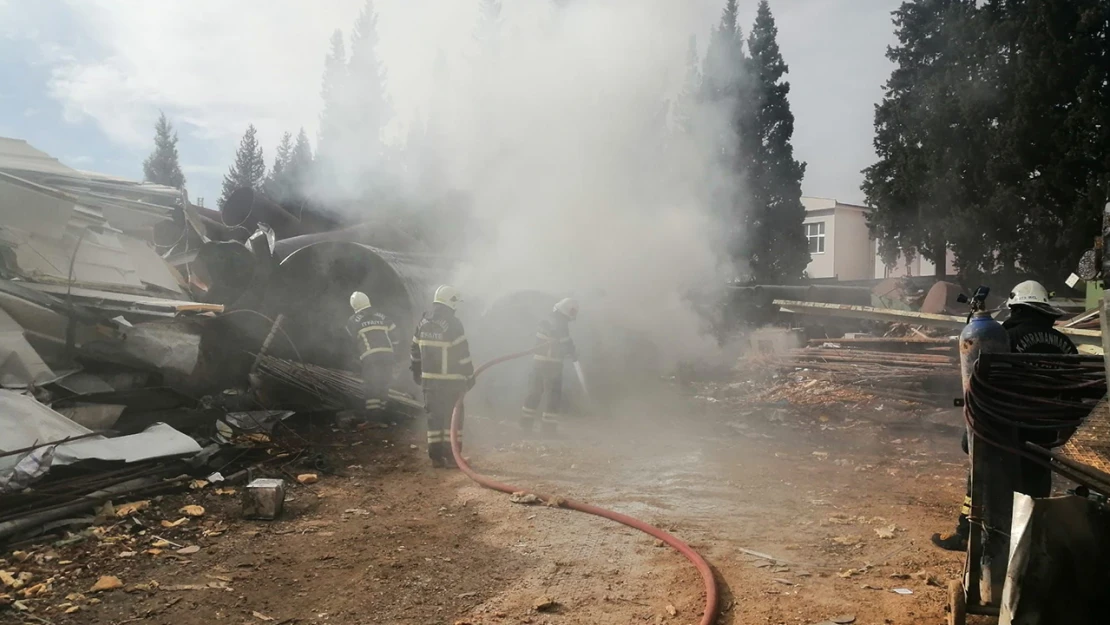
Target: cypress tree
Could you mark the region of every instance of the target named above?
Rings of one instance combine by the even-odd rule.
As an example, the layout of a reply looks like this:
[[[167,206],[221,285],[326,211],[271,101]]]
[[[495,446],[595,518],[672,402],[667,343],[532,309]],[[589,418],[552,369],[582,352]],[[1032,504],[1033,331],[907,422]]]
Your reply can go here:
[[[172,126],[164,113],[160,113],[155,129],[155,147],[152,153],[143,163],[144,181],[182,189],[185,184],[185,177],[180,167],[177,147],[178,137]]]
[[[248,126],[237,150],[234,164],[229,169],[228,173],[224,176],[221,196],[218,203],[219,208],[223,209],[231,195],[237,190],[245,188],[260,189],[265,177],[266,167],[262,149],[257,139],[257,132],[253,124]]]

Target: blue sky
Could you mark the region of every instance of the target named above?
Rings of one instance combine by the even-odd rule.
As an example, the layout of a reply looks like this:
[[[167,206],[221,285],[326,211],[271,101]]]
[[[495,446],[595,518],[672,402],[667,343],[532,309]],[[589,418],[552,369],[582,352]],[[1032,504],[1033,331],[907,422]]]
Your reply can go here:
[[[0,0],[0,135],[22,138],[73,167],[140,179],[142,159],[149,153],[153,122],[163,109],[178,128],[180,153],[191,196],[214,206],[222,176],[247,123],[257,124],[268,159],[281,133],[305,127],[314,137],[319,107],[319,83],[328,37],[335,28],[348,30],[364,1],[240,0]],[[794,144],[799,158],[808,162],[804,193],[859,202],[860,170],[873,160],[871,114],[891,67],[882,54],[893,38],[889,14],[900,3],[895,0],[771,0],[780,29],[780,45],[791,70],[792,104],[797,120]],[[381,53],[388,67],[391,94],[402,113],[401,123],[416,117],[429,96],[431,72],[437,49],[455,50],[469,41],[474,8],[461,0],[378,0]],[[724,0],[684,0],[691,7],[687,28],[701,37],[716,20]],[[741,0],[742,25],[751,24],[756,0]]]

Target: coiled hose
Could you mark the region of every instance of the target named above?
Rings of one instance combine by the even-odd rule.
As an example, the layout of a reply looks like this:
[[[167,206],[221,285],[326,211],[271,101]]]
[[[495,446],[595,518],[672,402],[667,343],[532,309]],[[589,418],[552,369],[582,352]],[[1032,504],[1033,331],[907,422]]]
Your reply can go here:
[[[718,596],[715,578],[712,569],[704,558],[684,542],[663,530],[631,517],[606,509],[569,499],[558,498],[543,494],[529,491],[490,479],[477,473],[467,464],[460,451],[457,428],[460,410],[466,393],[454,406],[450,428],[450,439],[453,457],[461,471],[481,486],[508,494],[523,492],[533,495],[549,504],[612,520],[645,533],[662,541],[679,552],[695,566],[703,581],[706,595],[704,611],[699,625],[711,625],[716,621],[718,610]],[[475,372],[475,376],[496,365],[533,354],[533,349],[496,358],[480,366]]]
[[[1107,394],[1104,358],[1097,356],[1008,353],[982,355],[975,364],[965,394],[965,421],[977,440],[1050,469],[1073,481],[1099,492],[1108,490],[1101,477],[1093,480],[1085,468],[1073,466],[1065,459],[1055,455],[1049,450],[1062,446],[1085,421],[1098,402]]]

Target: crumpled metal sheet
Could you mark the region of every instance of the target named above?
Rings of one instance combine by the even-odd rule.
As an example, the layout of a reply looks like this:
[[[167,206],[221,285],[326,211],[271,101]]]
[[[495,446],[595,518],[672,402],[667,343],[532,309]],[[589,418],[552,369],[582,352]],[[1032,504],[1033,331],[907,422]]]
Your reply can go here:
[[[55,465],[73,464],[80,461],[93,459],[108,461],[118,461],[130,463],[161,458],[189,456],[200,452],[202,448],[195,440],[164,423],[156,423],[139,433],[115,438],[93,437],[59,445],[55,449]]]
[[[54,446],[49,446],[36,449],[22,457],[10,471],[0,475],[0,493],[16,492],[26,488],[49,471],[54,459]]]
[[[54,457],[50,466],[59,466],[87,460],[134,462],[165,457],[187,456],[200,452],[201,448],[195,440],[163,423],[156,423],[138,434],[108,439],[98,435],[52,446]],[[0,453],[92,434],[91,430],[76,423],[26,395],[7,390],[0,389]],[[15,468],[28,454],[0,457],[0,480],[9,477]]]
[[[24,388],[32,383],[39,384],[54,378],[55,374],[25,337],[23,327],[6,312],[0,308],[0,385],[9,388],[13,387]]]

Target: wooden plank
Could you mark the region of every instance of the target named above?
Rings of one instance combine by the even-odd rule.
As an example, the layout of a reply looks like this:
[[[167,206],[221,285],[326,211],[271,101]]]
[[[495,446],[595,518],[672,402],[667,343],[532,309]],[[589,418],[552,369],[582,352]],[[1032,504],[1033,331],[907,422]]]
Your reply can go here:
[[[831,339],[827,338],[809,339],[808,343],[812,345],[821,345],[825,343],[850,344],[917,344],[940,345],[949,345],[957,343],[955,337],[930,337],[908,336],[906,337],[862,337]]]
[[[838,317],[897,323],[905,323],[925,325],[960,331],[966,324],[966,317],[877,308],[865,306],[845,305],[777,299],[772,301],[783,312],[794,314]],[[1078,345],[1093,345],[1102,346],[1102,334],[1100,330],[1089,330],[1061,327],[1057,328]]]
[[[911,323],[960,330],[966,325],[966,317],[877,308],[867,306],[832,304],[790,300],[776,300],[772,303],[781,307],[782,312],[801,314],[882,321],[894,323]]]

